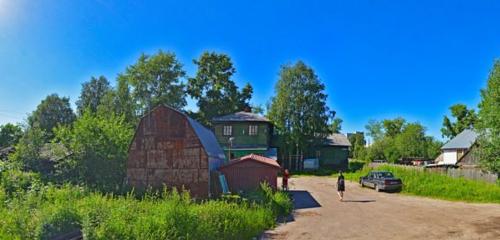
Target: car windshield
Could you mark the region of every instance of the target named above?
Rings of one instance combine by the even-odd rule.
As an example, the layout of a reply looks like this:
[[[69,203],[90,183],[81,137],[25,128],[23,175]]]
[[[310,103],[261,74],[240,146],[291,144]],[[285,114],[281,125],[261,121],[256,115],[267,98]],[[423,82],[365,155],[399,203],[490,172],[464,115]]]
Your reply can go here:
[[[394,175],[390,172],[380,172],[375,174],[378,175],[379,178],[392,178],[393,176]]]

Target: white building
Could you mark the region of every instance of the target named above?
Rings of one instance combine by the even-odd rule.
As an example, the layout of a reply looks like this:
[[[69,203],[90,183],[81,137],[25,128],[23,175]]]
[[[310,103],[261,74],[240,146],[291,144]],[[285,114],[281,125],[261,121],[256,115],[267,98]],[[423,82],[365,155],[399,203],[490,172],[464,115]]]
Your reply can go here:
[[[478,134],[472,130],[466,129],[449,141],[441,148],[442,153],[435,162],[439,165],[456,165],[461,159],[471,148],[476,141]]]

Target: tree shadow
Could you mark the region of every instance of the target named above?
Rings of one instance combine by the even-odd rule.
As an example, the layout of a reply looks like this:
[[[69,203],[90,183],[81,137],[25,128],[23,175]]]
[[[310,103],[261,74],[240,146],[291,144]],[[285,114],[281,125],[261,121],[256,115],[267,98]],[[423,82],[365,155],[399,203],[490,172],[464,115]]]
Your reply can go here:
[[[321,206],[308,191],[302,190],[291,190],[289,192],[293,200],[294,208],[295,210],[300,209],[314,208],[321,207]]]

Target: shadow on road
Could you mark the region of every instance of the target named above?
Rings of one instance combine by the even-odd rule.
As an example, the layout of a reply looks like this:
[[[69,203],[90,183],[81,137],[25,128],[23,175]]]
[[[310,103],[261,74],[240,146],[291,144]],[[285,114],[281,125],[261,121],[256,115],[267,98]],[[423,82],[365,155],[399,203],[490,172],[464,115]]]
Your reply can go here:
[[[290,193],[294,203],[294,209],[301,209],[314,208],[321,207],[321,206],[308,191],[302,190],[291,190]]]
[[[376,202],[376,200],[344,200],[341,202],[358,202],[363,203]]]

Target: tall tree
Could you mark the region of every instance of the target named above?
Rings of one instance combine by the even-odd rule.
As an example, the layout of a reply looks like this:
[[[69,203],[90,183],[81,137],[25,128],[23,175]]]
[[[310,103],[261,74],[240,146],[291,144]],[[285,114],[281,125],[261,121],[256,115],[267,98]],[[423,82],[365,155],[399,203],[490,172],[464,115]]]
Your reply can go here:
[[[82,115],[85,110],[91,111],[91,112],[95,113],[98,107],[101,103],[106,94],[112,89],[108,80],[103,76],[98,77],[100,78],[91,77],[90,81],[83,83],[80,96],[78,100],[76,101],[77,111],[79,115]]]
[[[341,118],[335,117],[337,118],[334,118],[331,122],[329,127],[331,132],[334,133],[340,133],[340,132],[342,128],[342,125],[341,127],[343,120]]]
[[[141,55],[135,64],[127,67],[125,73],[119,75],[118,80],[118,92],[119,100],[124,100],[122,97],[126,98],[129,93],[134,100],[137,107],[138,114],[141,115],[157,105],[161,104],[165,104],[178,109],[182,109],[186,105],[185,92],[185,85],[182,80],[185,76],[185,72],[182,65],[177,59],[174,53],[168,52],[164,52],[160,50],[157,54],[151,56],[144,54]],[[122,107],[126,107],[131,103],[126,102]]]
[[[23,132],[20,126],[9,123],[8,123],[4,125],[0,125],[0,148],[15,145],[23,135]]]
[[[307,150],[313,145],[321,143],[330,131],[328,127],[328,121],[334,117],[334,113],[330,111],[326,104],[327,95],[324,93],[325,87],[311,68],[301,61],[291,65],[286,65],[282,66],[279,79],[275,87],[275,96],[272,98],[268,114],[269,119],[275,124],[277,132],[282,139],[283,143],[280,149],[283,154],[289,154],[297,152],[301,152],[308,154]]]
[[[383,126],[385,130],[385,135],[390,137],[394,137],[402,132],[405,127],[406,123],[406,120],[400,117],[393,119],[389,119],[383,120]]]
[[[495,172],[500,173],[500,60],[497,60],[494,65],[492,70],[489,76],[486,88],[481,90],[481,101],[479,105],[479,122],[477,126],[480,134],[479,141],[479,145],[481,149],[480,153],[481,165],[485,168]]]
[[[365,154],[365,148],[366,142],[364,134],[364,132],[358,132],[360,131],[353,133],[351,133],[347,135],[350,143],[351,143],[351,150],[349,153],[350,157],[355,159],[364,160]]]
[[[366,124],[365,128],[367,131],[367,135],[371,137],[373,141],[374,142],[380,140],[384,137],[384,130],[383,132],[384,127],[382,122],[378,121],[371,119],[373,120],[369,120],[367,126]]]
[[[463,104],[456,104],[450,107],[451,114],[457,121],[453,122],[446,116],[444,116],[443,121],[443,127],[441,130],[443,137],[452,138],[459,134],[461,132],[466,129],[473,129],[474,125],[477,120],[477,115],[473,109],[467,109],[467,106]]]
[[[75,119],[75,115],[70,105],[69,98],[67,97],[60,97],[56,94],[51,94],[41,101],[37,108],[28,118],[28,122],[30,127],[38,127],[48,134],[49,137],[53,136],[53,128],[59,125],[67,125],[72,123]]]
[[[253,89],[250,84],[246,84],[240,92],[232,78],[236,71],[229,56],[225,54],[220,54],[213,52],[204,52],[198,59],[193,61],[198,67],[195,78],[190,78],[188,82],[187,92],[193,99],[197,100],[197,104],[199,111],[195,116],[199,120],[206,125],[211,126],[211,119],[216,116],[223,115],[243,110],[248,107],[250,107],[249,102],[253,92]]]

